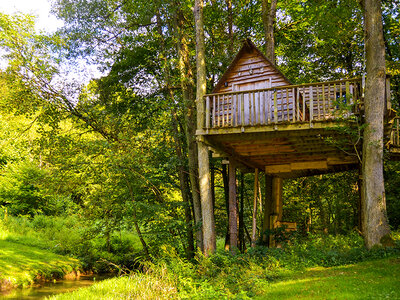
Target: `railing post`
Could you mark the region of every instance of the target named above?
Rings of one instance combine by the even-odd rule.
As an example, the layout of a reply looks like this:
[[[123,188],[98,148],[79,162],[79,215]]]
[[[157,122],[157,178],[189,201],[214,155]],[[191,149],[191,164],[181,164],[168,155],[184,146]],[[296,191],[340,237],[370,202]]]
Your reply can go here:
[[[302,102],[303,106],[302,108],[303,112],[303,116],[302,117],[303,121],[305,121],[306,115],[306,110],[305,112],[306,104],[306,99],[305,88],[303,85],[303,97],[302,95],[303,102],[302,100],[303,104]]]
[[[216,98],[213,94],[212,99],[213,103],[212,118],[213,123],[212,121],[213,126],[211,127],[215,128],[217,124],[216,123],[216,99],[214,98]]]
[[[206,110],[205,108],[206,116],[206,129],[209,129],[210,127],[210,99],[207,95],[207,97],[205,97],[206,103]]]
[[[313,87],[311,86],[309,87],[310,99],[310,126],[312,126],[313,116],[313,109],[314,111],[313,102]]]
[[[324,115],[323,119],[326,119],[326,107],[325,92],[325,86],[323,83],[322,88],[322,99],[323,111],[323,115]]]
[[[221,109],[220,108],[220,104],[219,95],[217,95],[217,110],[215,115],[216,115],[217,126],[220,127],[220,113]]]
[[[317,84],[316,89],[316,104],[317,108],[318,120],[322,119],[321,118],[320,104],[320,100],[319,97],[320,99],[319,91],[319,87]]]
[[[287,87],[286,90],[286,102],[287,108],[286,106],[287,116],[287,121],[290,121],[290,117],[289,112],[290,114],[289,109],[289,92]]]
[[[275,88],[273,92],[274,92],[274,122],[277,123],[278,121],[278,115],[277,100],[277,92]]]
[[[244,93],[241,93],[241,125],[243,126],[245,125],[244,116]]]

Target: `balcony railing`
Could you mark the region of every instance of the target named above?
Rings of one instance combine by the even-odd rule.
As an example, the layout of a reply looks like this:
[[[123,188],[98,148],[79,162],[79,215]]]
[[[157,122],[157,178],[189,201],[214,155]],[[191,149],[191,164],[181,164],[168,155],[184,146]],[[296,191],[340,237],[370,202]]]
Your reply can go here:
[[[361,78],[317,83],[283,86],[271,88],[252,90],[210,94],[205,96],[205,120],[204,129],[210,129],[266,125],[282,123],[294,123],[320,121],[337,119],[339,117],[347,117],[352,114],[359,112],[360,107],[359,105],[362,95],[361,88],[362,82]],[[344,107],[351,109],[344,112],[338,113]]]
[[[391,131],[390,140],[390,142],[391,146],[396,147],[400,147],[400,117],[395,117],[394,120]]]

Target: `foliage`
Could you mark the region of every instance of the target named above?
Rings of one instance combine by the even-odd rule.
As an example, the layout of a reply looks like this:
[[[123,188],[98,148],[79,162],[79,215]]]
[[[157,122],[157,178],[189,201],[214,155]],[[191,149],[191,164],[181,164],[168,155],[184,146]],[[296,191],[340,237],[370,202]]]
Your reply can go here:
[[[348,292],[355,297],[359,296],[356,288],[360,288],[360,282],[365,282],[366,286],[379,274],[379,282],[375,282],[376,289],[367,288],[362,295],[367,296],[398,293],[393,285],[393,272],[398,273],[398,258],[400,253],[398,249],[377,249],[370,252],[364,250],[361,238],[355,235],[345,237],[321,236],[310,236],[306,242],[298,242],[281,249],[269,249],[260,247],[253,249],[246,254],[234,256],[227,252],[221,251],[207,258],[198,252],[195,264],[186,261],[178,256],[171,247],[165,247],[162,260],[152,264],[148,264],[145,273],[139,273],[135,272],[128,277],[103,282],[88,289],[54,297],[54,299],[77,299],[83,297],[89,299],[95,295],[102,297],[115,297],[147,299],[158,298],[189,299],[213,299],[230,298],[245,299],[280,294],[305,297],[311,293],[325,297],[331,293],[336,297],[339,291]],[[303,292],[304,281],[311,282],[307,284],[307,288]],[[365,260],[371,260],[365,263],[350,265]],[[334,283],[336,287],[333,291],[329,291]],[[388,257],[384,261],[381,257]],[[286,289],[285,284],[291,286]],[[340,266],[334,268],[330,266]]]
[[[141,246],[137,236],[125,231],[111,233],[109,242],[104,236],[93,234],[94,226],[89,223],[84,221],[79,215],[61,216],[56,217],[52,216],[36,215],[32,218],[22,217],[15,217],[7,215],[3,213],[2,220],[0,223],[1,233],[0,237],[4,238],[5,240],[13,243],[41,249],[64,255],[70,255],[79,259],[84,269],[99,272],[105,272],[116,271],[116,266],[132,269],[138,266],[138,263],[144,259],[140,251]]]

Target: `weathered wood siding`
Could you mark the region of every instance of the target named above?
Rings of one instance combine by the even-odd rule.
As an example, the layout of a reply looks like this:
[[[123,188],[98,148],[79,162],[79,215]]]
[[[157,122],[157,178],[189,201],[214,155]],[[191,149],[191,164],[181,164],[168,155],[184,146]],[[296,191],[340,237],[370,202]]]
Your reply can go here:
[[[213,93],[223,93],[237,91],[253,90],[258,89],[288,85],[291,83],[283,77],[278,70],[267,61],[256,49],[252,48],[247,51],[243,51],[243,53],[235,63],[234,67],[225,75],[224,79]]]
[[[256,48],[251,45],[242,49],[226,73],[221,79],[213,93],[221,93],[247,91],[284,86],[291,84]],[[265,102],[265,100],[260,98],[266,95],[256,94],[243,94],[243,100],[244,107],[243,111],[238,111],[238,120],[241,119],[241,114],[243,113],[245,121],[243,125],[250,125],[263,122],[256,118],[268,119],[267,112],[273,111],[274,101]],[[276,103],[279,111],[278,113],[282,120],[289,117],[287,115],[293,115],[293,97],[288,95],[293,91],[288,91],[288,93],[278,93]],[[234,105],[235,100],[233,96],[228,96],[223,98],[215,108],[214,113],[215,120],[227,111],[231,111]],[[231,122],[234,116],[229,116],[228,122]],[[281,117],[282,114],[286,116]]]

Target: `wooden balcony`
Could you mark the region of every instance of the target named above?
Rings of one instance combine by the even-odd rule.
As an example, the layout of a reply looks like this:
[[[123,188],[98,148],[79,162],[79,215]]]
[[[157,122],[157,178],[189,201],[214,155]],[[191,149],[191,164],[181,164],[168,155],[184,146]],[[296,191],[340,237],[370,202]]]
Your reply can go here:
[[[342,171],[358,167],[361,142],[350,133],[349,127],[356,133],[359,124],[354,120],[361,118],[363,114],[362,78],[352,79],[296,85],[286,85],[277,87],[251,90],[209,94],[204,97],[204,126],[197,131],[198,137],[208,144],[216,157],[228,157],[235,160],[241,165],[250,169],[258,168],[272,175],[286,178]],[[400,145],[399,134],[399,120],[396,118],[391,135],[391,144]],[[386,124],[386,132],[390,132],[389,124]],[[389,101],[386,108],[390,108]]]
[[[203,130],[199,130],[197,134],[220,134],[262,131],[297,128],[310,128],[317,122],[324,122],[346,118],[359,113],[361,99],[361,79],[344,80],[296,85],[290,85],[270,88],[233,92],[209,94],[205,96],[204,102],[205,120]],[[344,107],[352,109],[349,111],[342,111]],[[298,125],[294,127],[286,125]]]

